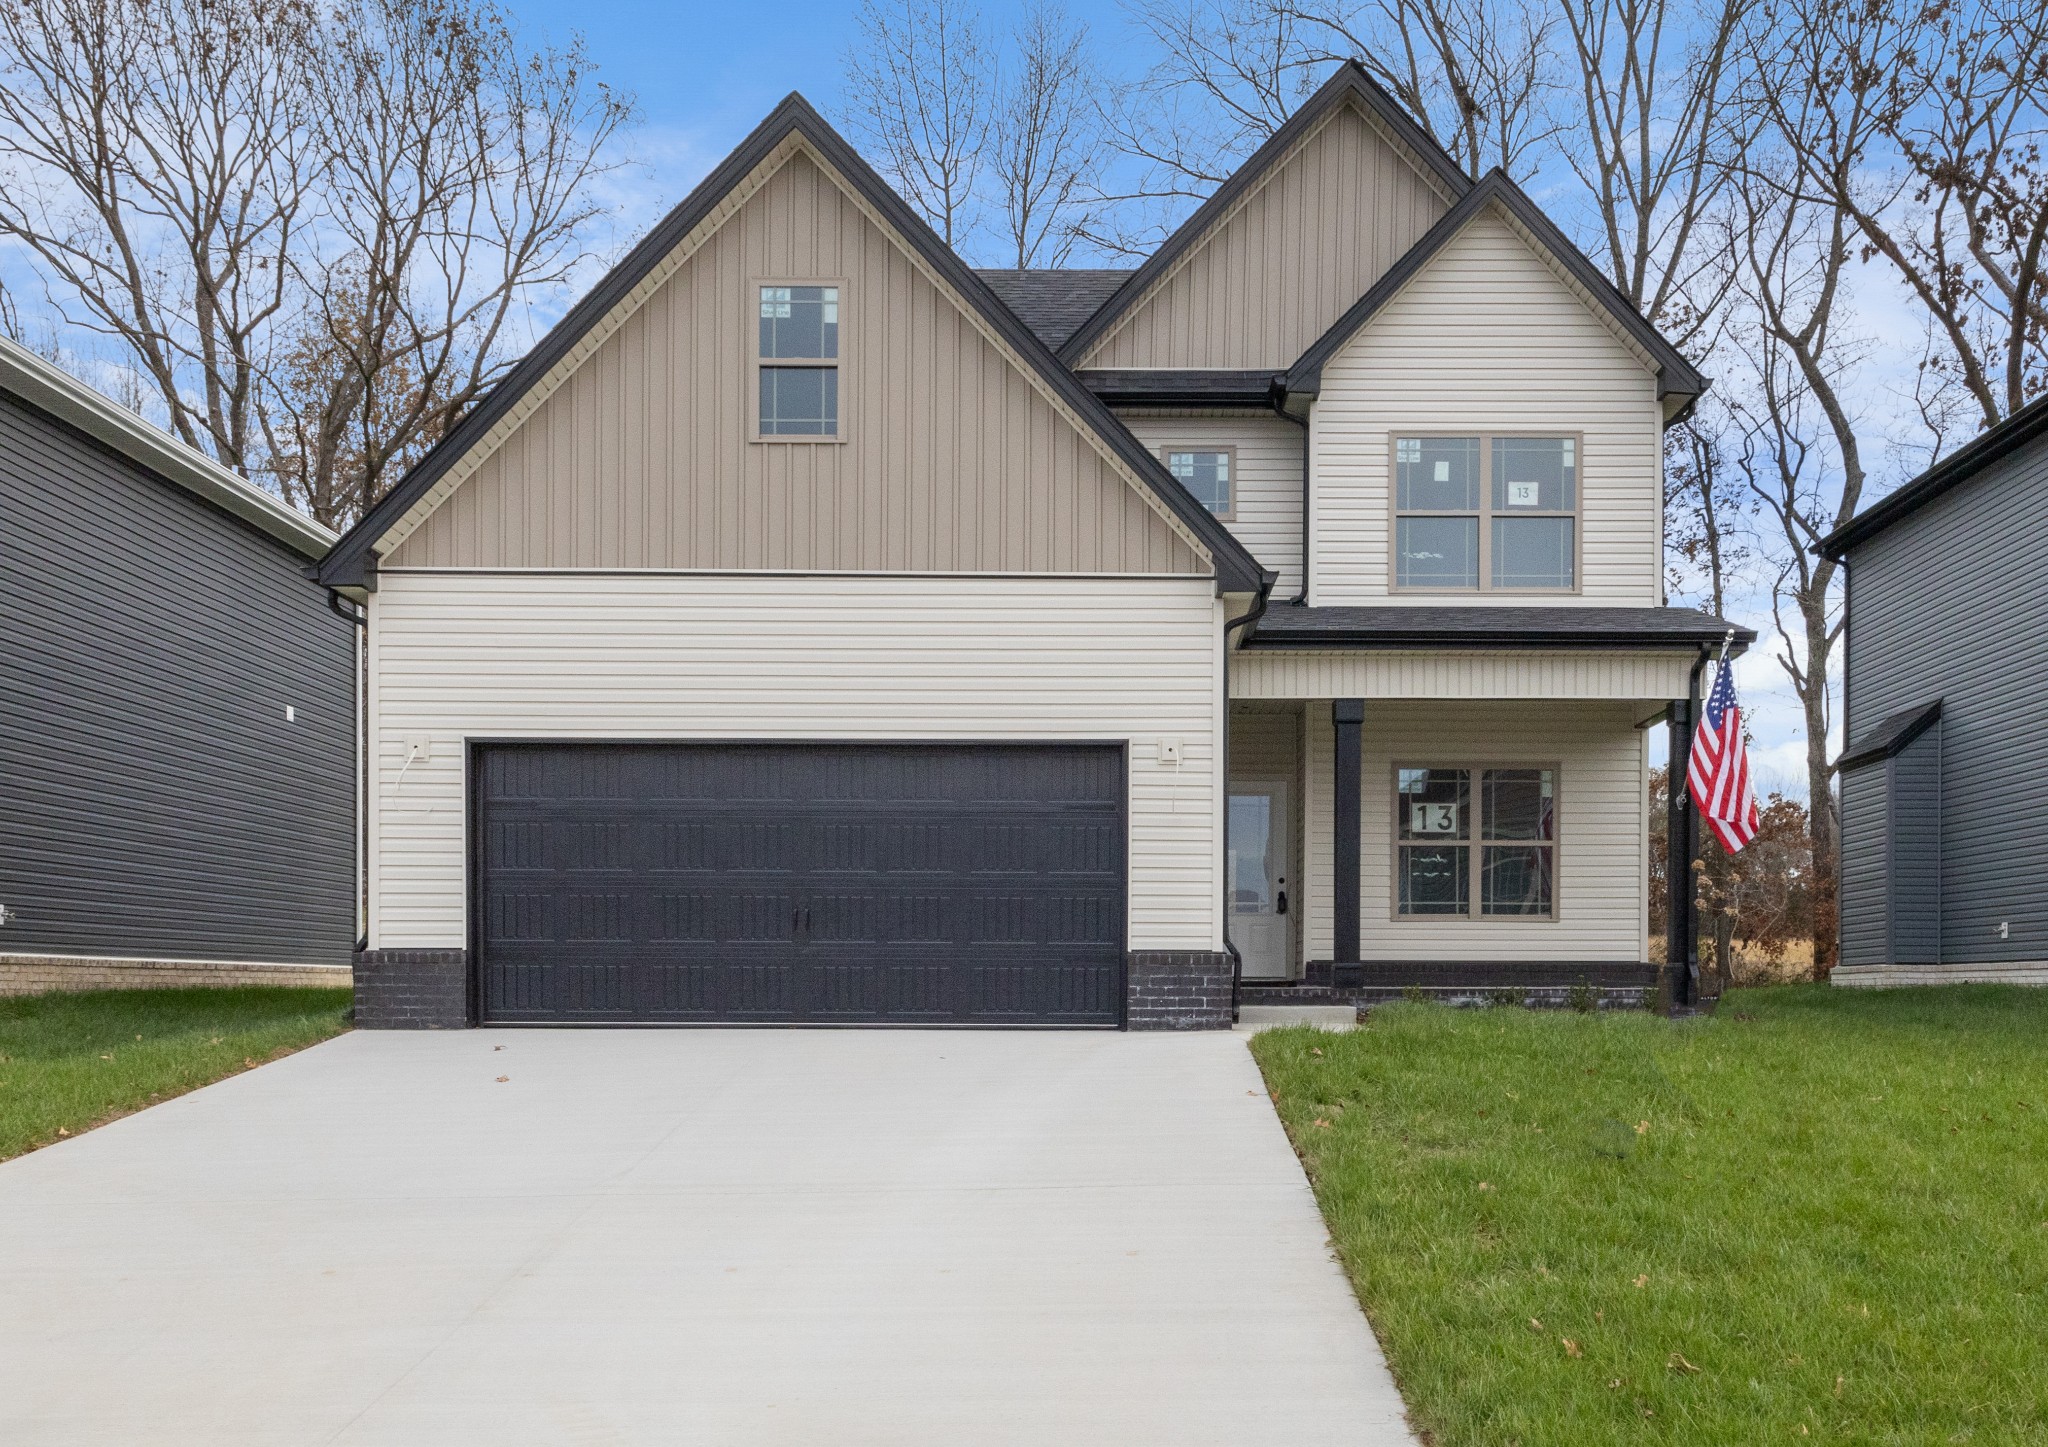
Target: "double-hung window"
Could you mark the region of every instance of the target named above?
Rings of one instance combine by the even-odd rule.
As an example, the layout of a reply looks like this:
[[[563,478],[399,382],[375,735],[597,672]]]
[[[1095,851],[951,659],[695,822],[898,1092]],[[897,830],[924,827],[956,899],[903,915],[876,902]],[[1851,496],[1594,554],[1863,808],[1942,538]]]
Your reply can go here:
[[[1402,917],[1555,917],[1556,771],[1543,767],[1461,768],[1400,767],[1396,772],[1395,824],[1396,886],[1395,913]]]
[[[839,374],[840,290],[833,285],[761,285],[758,289],[757,369],[758,373],[758,435],[765,439],[837,439],[840,435],[840,378]]]
[[[1168,470],[1199,503],[1221,520],[1234,519],[1234,498],[1235,448],[1166,448],[1164,454]]]
[[[1572,591],[1577,585],[1578,439],[1480,434],[1472,436],[1400,436],[1394,442],[1395,542],[1394,585],[1401,590],[1462,591]]]

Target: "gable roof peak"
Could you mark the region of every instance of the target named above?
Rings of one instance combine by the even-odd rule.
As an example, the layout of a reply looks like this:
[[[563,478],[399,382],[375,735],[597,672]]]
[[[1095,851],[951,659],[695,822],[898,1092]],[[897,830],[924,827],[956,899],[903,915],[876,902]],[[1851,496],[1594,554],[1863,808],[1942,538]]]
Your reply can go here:
[[[1285,374],[1285,390],[1292,395],[1315,396],[1320,390],[1322,369],[1333,356],[1479,215],[1497,206],[1619,329],[1643,348],[1655,362],[1661,396],[1698,397],[1708,385],[1705,379],[1499,166],[1489,170],[1425,235],[1320,337]]]
[[[377,541],[419,505],[469,452],[477,447],[659,268],[663,261],[794,134],[935,274],[1000,337],[1024,368],[1069,410],[1209,553],[1222,591],[1263,593],[1273,579],[1238,539],[1202,506],[1001,300],[798,91],[791,91],[770,114],[543,336],[539,342],[335,544],[318,566],[319,581],[331,587],[373,587]]]
[[[1147,259],[1059,349],[1059,358],[1069,366],[1078,366],[1092,348],[1163,279],[1247,195],[1292,153],[1297,144],[1339,107],[1352,103],[1380,123],[1438,187],[1454,199],[1465,195],[1474,184],[1470,176],[1394,97],[1372,79],[1358,60],[1342,61],[1329,76]]]

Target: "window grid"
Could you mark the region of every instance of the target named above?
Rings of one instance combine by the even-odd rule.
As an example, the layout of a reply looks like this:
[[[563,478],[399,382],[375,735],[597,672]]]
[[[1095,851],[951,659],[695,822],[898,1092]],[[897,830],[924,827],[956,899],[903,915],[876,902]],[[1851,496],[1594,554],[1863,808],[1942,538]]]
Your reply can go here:
[[[1557,769],[1549,764],[1445,767],[1400,766],[1394,770],[1393,914],[1396,919],[1549,920],[1557,919]]]
[[[1392,520],[1389,553],[1389,586],[1393,591],[1448,594],[1482,592],[1572,595],[1581,590],[1581,490],[1583,451],[1579,434],[1524,431],[1459,434],[1407,433],[1394,436],[1389,473]],[[1570,581],[1562,585],[1497,581],[1498,525],[1507,520],[1556,520],[1569,532],[1569,544],[1561,554]],[[1519,494],[1525,482],[1500,476],[1502,451],[1517,444],[1561,445],[1569,506],[1512,505],[1506,493],[1511,483]],[[1449,524],[1470,522],[1470,581],[1404,581],[1405,538],[1430,538],[1427,523],[1434,518]],[[1443,493],[1429,499],[1439,506],[1410,505],[1405,467],[1429,469],[1422,481],[1425,490],[1465,488],[1468,495],[1455,506],[1442,505]],[[1435,547],[1458,547],[1458,528],[1435,528]],[[1461,452],[1468,477],[1459,482]],[[1411,530],[1403,525],[1418,519],[1424,526]]]
[[[755,286],[754,360],[757,375],[755,439],[770,442],[836,442],[842,440],[840,368],[841,285],[833,282],[761,282]]]
[[[1229,445],[1190,446],[1176,445],[1159,449],[1169,471],[1218,520],[1231,521],[1235,519],[1236,484],[1238,480],[1236,447]]]

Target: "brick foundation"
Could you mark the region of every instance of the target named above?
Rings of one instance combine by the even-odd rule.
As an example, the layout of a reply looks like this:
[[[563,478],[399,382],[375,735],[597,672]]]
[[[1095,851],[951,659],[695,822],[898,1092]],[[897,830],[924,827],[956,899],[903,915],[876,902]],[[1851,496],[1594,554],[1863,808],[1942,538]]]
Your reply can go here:
[[[470,1026],[468,953],[458,950],[372,950],[358,953],[355,964],[355,1025],[365,1029],[461,1029]]]
[[[11,954],[0,954],[0,997],[47,993],[121,989],[250,986],[303,986],[346,988],[352,983],[349,966],[280,963]]]
[[[1223,1030],[1232,1027],[1234,1008],[1234,962],[1226,952],[1133,951],[1127,957],[1127,1027],[1132,1030]]]

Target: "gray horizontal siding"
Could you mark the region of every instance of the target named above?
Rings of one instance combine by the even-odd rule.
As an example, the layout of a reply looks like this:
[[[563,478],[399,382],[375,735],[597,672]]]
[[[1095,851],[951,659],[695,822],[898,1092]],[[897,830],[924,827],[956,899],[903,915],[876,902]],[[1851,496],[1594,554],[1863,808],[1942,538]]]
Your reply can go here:
[[[1941,765],[1941,727],[1938,723],[1889,760],[1891,804],[1889,881],[1891,945],[1887,963],[1932,963],[1941,961],[1942,933]]]
[[[2039,959],[2048,954],[2048,689],[2048,588],[2048,531],[2039,520],[2048,492],[2048,449],[2036,444],[1953,490],[1851,553],[1852,588],[1846,733],[1852,740],[1892,713],[1940,698],[1940,948],[1943,961],[1974,964]],[[1844,896],[1844,946],[1856,925]],[[1844,849],[1857,847],[1851,820],[1844,817]],[[2010,923],[2010,938],[1998,938],[2000,921]],[[1915,936],[1908,921],[1899,942]]]
[[[1842,832],[1840,867],[1840,957],[1843,964],[1858,965],[1888,963],[1888,906],[1886,884],[1889,824],[1886,763],[1879,762],[1842,774],[1840,781]]]
[[[347,963],[354,934],[354,637],[289,550],[42,413],[0,395],[0,785],[7,821],[0,833],[0,901],[16,916],[0,928],[0,952]]]

